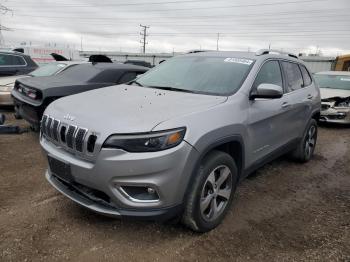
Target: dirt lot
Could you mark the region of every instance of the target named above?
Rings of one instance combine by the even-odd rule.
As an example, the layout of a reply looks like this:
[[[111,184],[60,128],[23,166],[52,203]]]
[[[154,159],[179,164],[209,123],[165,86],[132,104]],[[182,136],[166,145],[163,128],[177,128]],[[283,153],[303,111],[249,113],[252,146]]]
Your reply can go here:
[[[43,174],[46,167],[46,161],[41,152],[36,133],[27,133],[20,135],[0,135],[0,261],[103,261],[179,261],[251,261],[350,261],[350,129],[325,127],[319,130],[319,139],[315,157],[312,161],[304,165],[293,163],[284,158],[274,161],[243,182],[239,188],[232,208],[221,226],[207,234],[195,234],[179,225],[163,225],[152,223],[117,220],[96,215],[78,206],[58,193],[46,182]],[[17,122],[9,117],[11,123]]]

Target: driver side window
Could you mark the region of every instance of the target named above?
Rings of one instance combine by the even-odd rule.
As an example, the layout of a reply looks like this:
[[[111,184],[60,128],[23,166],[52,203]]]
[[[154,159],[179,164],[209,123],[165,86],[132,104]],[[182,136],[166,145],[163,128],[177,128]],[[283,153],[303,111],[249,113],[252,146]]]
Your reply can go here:
[[[264,83],[269,84],[274,84],[283,87],[283,85],[281,71],[278,61],[268,61],[263,65],[258,74],[253,85],[253,89],[256,89],[259,85]]]

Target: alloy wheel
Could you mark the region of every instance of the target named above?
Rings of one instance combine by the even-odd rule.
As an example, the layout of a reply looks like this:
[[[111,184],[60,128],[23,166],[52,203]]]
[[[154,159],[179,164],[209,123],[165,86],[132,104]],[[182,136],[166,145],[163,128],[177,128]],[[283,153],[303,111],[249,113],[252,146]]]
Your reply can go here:
[[[305,147],[305,152],[307,159],[311,158],[312,155],[316,144],[316,127],[313,125],[312,125],[309,130],[306,138]]]
[[[200,201],[200,208],[201,214],[203,219],[209,222],[213,221],[221,215],[225,209],[230,198],[232,190],[232,174],[229,168],[225,164],[217,167],[210,173],[205,182],[202,189]]]

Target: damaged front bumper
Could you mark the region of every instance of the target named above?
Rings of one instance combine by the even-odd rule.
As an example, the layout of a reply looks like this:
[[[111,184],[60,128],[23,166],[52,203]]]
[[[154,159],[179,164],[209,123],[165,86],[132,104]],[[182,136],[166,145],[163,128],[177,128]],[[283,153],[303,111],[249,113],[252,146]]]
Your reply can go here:
[[[324,99],[322,101],[321,113],[319,121],[322,122],[333,123],[350,124],[350,97],[345,98],[335,97],[334,98],[330,98]]]

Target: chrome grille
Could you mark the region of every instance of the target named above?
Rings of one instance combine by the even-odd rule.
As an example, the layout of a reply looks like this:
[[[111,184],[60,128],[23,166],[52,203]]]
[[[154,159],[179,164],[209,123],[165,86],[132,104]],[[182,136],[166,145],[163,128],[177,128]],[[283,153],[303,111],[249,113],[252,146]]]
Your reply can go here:
[[[88,136],[88,130],[85,128],[78,127],[74,125],[68,125],[63,123],[59,120],[53,118],[52,116],[44,115],[41,121],[41,126],[40,124],[42,134],[47,138],[61,145],[69,151],[76,151],[79,153],[93,153],[96,139],[96,137],[93,133]],[[90,143],[93,142],[93,145]]]

